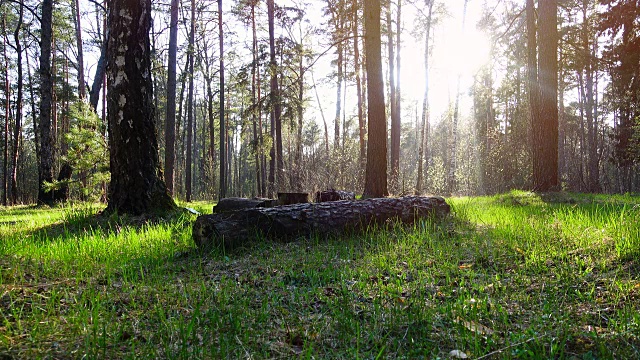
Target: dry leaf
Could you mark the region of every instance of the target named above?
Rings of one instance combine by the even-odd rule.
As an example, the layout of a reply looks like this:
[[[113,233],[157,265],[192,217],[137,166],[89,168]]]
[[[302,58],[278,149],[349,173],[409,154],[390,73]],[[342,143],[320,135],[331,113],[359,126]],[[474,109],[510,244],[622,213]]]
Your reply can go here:
[[[458,317],[453,321],[459,324],[461,324],[467,329],[470,331],[480,335],[491,335],[495,332],[493,330],[481,324],[471,321],[467,321],[459,317]]]

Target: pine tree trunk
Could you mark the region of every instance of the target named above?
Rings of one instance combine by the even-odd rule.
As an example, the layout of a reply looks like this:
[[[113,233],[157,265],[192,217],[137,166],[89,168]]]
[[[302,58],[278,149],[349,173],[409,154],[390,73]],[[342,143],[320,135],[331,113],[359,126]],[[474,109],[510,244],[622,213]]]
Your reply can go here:
[[[418,160],[417,179],[415,193],[419,194],[423,192],[423,175],[426,171],[428,166],[428,150],[429,116],[429,59],[430,35],[433,5],[435,0],[425,0],[425,2],[428,6],[428,16],[426,25],[425,42],[424,65],[425,63],[425,88],[422,105],[422,114],[421,119],[422,123],[420,129],[418,152]],[[426,164],[423,171],[423,164],[426,163]]]
[[[176,118],[176,87],[177,83],[176,79],[177,55],[178,15],[179,0],[171,0],[170,15],[170,29],[169,42],[168,65],[166,118],[165,122],[165,167],[164,176],[168,191],[172,194],[174,193],[175,148],[176,138],[175,128]]]
[[[105,76],[107,69],[107,36],[108,32],[105,31],[102,41],[102,46],[100,46],[100,58],[98,58],[98,62],[96,65],[96,70],[95,75],[93,78],[93,82],[89,91],[89,103],[95,112],[98,108],[98,101],[100,101],[100,88],[103,87],[106,81]],[[96,23],[99,24],[98,13],[98,3],[94,3],[96,4]],[[100,35],[100,28],[98,25],[98,35]],[[106,30],[106,22],[105,24],[105,30]]]
[[[593,193],[600,192],[601,190],[599,178],[599,158],[597,152],[597,127],[595,123],[598,119],[594,119],[594,110],[593,73],[592,56],[589,35],[589,29],[587,13],[588,2],[583,0],[582,6],[583,16],[582,41],[584,61],[585,59],[584,68],[586,80],[585,87],[585,109],[589,142],[588,153],[588,190]]]
[[[188,75],[189,79],[187,101],[187,122],[186,133],[187,131],[186,146],[185,175],[185,183],[186,201],[190,203],[192,196],[192,167],[193,159],[192,155],[194,132],[193,134],[194,113],[193,115],[194,99],[194,71],[195,49],[195,45],[194,41],[195,37],[195,0],[191,0],[191,25],[189,39],[189,51],[191,55],[189,59],[188,68]]]
[[[76,36],[77,54],[78,85],[79,95],[81,99],[86,99],[86,88],[84,74],[83,48],[82,37],[81,17],[80,8],[80,0],[75,0],[73,4],[73,8],[75,15],[76,20],[75,27]]]
[[[395,83],[396,81],[395,100],[395,116],[396,114],[395,128],[396,135],[393,134],[393,123],[392,126],[392,143],[395,135],[396,143],[391,145],[397,147],[394,151],[396,151],[398,155],[397,170],[398,176],[400,176],[400,164],[401,152],[400,148],[401,142],[402,116],[401,117],[402,110],[401,80],[401,54],[402,44],[401,40],[402,26],[402,0],[397,0],[396,38],[396,60],[395,64],[396,68],[396,76]],[[396,180],[400,182],[400,179]],[[397,192],[400,189],[396,189]]]
[[[278,90],[278,83],[275,42],[275,9],[274,0],[267,0],[268,12],[269,41],[270,55],[270,67],[269,71],[271,76],[270,83],[270,100],[271,104],[270,121],[270,129],[272,140],[272,146],[270,150],[269,189],[268,194],[270,198],[280,184],[275,182],[280,179],[280,173],[281,169],[278,165],[283,161],[277,157],[281,155],[281,132],[278,134],[281,129],[279,125],[280,119],[280,98]]]
[[[539,11],[539,70],[540,96],[540,130],[537,147],[538,153],[533,156],[538,159],[538,166],[534,166],[534,188],[539,191],[549,191],[558,190],[558,116],[557,93],[558,89],[557,58],[558,45],[557,14],[557,0],[540,0]]]
[[[163,213],[176,207],[160,175],[158,148],[154,118],[149,33],[151,22],[151,0],[133,2],[126,0],[112,0],[110,9],[108,22],[110,36],[108,44],[108,80],[109,84],[107,105],[108,109],[111,182],[106,213],[111,213],[139,215],[147,213]]]
[[[335,116],[334,121],[334,149],[335,153],[340,147],[340,116],[342,108],[342,94],[343,72],[343,44],[340,38],[337,44],[336,51],[338,56],[336,65],[337,71],[337,80],[336,78],[337,85],[336,108]],[[341,25],[340,14],[336,15],[337,19],[338,26],[336,30],[339,33],[341,33]]]
[[[6,23],[6,15],[3,15],[3,46],[4,60],[5,92],[6,99],[5,104],[4,141],[3,150],[4,148],[3,165],[3,206],[8,206],[8,170],[9,156],[8,152],[9,148],[9,140],[8,133],[9,135],[10,110],[10,91],[11,91],[9,79],[9,60],[7,56],[7,46]]]
[[[39,125],[40,139],[40,157],[38,165],[38,182],[39,186],[38,197],[38,203],[51,204],[53,203],[52,193],[45,192],[44,182],[53,182],[53,142],[51,118],[53,86],[51,68],[52,19],[53,9],[53,0],[43,0],[42,5],[41,16],[40,67],[39,71],[40,75],[40,121]]]
[[[220,186],[219,199],[225,198],[227,190],[227,173],[226,169],[227,165],[227,158],[226,137],[227,131],[225,121],[226,123],[225,112],[225,79],[224,56],[224,45],[222,13],[222,0],[218,0],[218,19],[220,59],[220,108],[219,110],[220,120]]]
[[[364,171],[366,164],[366,125],[363,110],[363,103],[362,84],[360,66],[361,61],[360,56],[358,32],[358,2],[356,2],[356,7],[353,12],[353,25],[354,47],[354,60],[356,84],[357,106],[359,133],[359,156],[360,170]]]
[[[364,198],[383,197],[388,195],[387,184],[387,148],[386,119],[384,105],[384,88],[382,68],[381,49],[380,14],[381,7],[380,0],[365,0],[365,38],[367,81],[368,117],[368,131],[369,137],[367,151],[367,161],[365,177]]]
[[[389,80],[390,98],[389,103],[391,123],[391,139],[390,160],[391,164],[390,175],[390,185],[392,192],[396,193],[398,184],[399,166],[400,136],[400,120],[397,115],[396,100],[396,88],[395,73],[396,69],[395,62],[395,52],[394,37],[391,16],[391,1],[387,1],[387,5],[386,14],[388,46],[389,68]]]

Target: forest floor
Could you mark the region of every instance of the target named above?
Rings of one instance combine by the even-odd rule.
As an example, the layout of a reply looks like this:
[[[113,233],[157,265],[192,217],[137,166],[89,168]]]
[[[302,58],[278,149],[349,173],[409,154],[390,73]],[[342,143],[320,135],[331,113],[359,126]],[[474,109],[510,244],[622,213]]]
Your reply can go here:
[[[46,209],[30,207],[0,208],[0,359],[44,358],[175,359],[216,358],[386,358],[571,358],[575,359],[640,358],[640,198],[631,196],[580,195],[559,193],[541,196],[526,192],[513,192],[492,197],[451,198],[452,216],[442,223],[420,222],[411,227],[372,230],[360,236],[328,239],[302,239],[287,244],[259,241],[230,253],[197,253],[190,234],[195,215],[184,214],[159,222],[127,218],[95,218],[101,207],[84,204]],[[203,212],[211,212],[211,204],[200,203],[187,205]]]

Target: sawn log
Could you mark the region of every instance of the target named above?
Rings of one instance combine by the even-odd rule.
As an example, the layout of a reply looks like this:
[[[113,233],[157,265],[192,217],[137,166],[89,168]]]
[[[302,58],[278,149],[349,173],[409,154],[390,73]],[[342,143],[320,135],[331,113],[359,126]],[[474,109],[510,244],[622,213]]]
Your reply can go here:
[[[338,234],[348,231],[361,231],[372,225],[384,225],[397,221],[407,224],[411,224],[418,219],[433,216],[443,216],[449,213],[450,207],[442,197],[426,197],[409,196],[398,198],[375,198],[358,201],[336,201],[332,202],[296,204],[269,208],[251,208],[223,213],[199,216],[193,226],[193,236],[195,243],[200,249],[207,250],[217,247],[231,249],[242,245],[259,235],[269,239],[285,241],[317,234],[323,235]]]

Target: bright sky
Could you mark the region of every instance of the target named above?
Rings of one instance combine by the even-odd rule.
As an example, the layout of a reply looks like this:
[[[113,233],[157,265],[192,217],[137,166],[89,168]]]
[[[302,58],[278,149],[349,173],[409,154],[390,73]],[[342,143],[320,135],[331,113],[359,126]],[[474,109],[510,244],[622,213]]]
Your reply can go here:
[[[462,118],[471,113],[471,100],[467,94],[474,75],[482,65],[488,61],[490,43],[484,34],[476,30],[476,25],[482,13],[482,3],[477,0],[470,0],[468,4],[466,23],[463,31],[463,15],[464,0],[439,0],[436,4],[445,4],[449,16],[440,15],[440,22],[432,28],[432,48],[430,78],[430,93],[431,123],[437,123],[449,107],[449,103],[455,100],[457,74],[461,76],[460,88],[461,94],[460,112]],[[402,7],[403,19],[401,81],[403,100],[403,122],[415,122],[415,103],[420,113],[425,86],[424,79],[424,34],[417,38],[412,35],[418,13],[424,6],[422,1],[418,0],[414,6],[405,0]],[[319,90],[323,109],[330,125],[335,115],[335,100],[336,96],[335,81],[323,84]],[[326,77],[334,70],[329,63],[336,57],[333,51],[329,53],[317,63],[313,70],[317,82]],[[355,87],[351,86],[347,91],[347,112],[355,113]],[[325,0],[309,0],[314,9],[307,14],[321,14]],[[310,115],[321,121],[318,109],[310,110]],[[326,20],[311,16],[314,26]],[[312,107],[318,107],[314,96],[310,93]],[[278,2],[291,4],[292,0]],[[319,53],[325,49],[314,49]],[[388,51],[383,44],[383,52]],[[385,77],[389,71],[385,68]],[[386,41],[384,33],[382,41]]]

